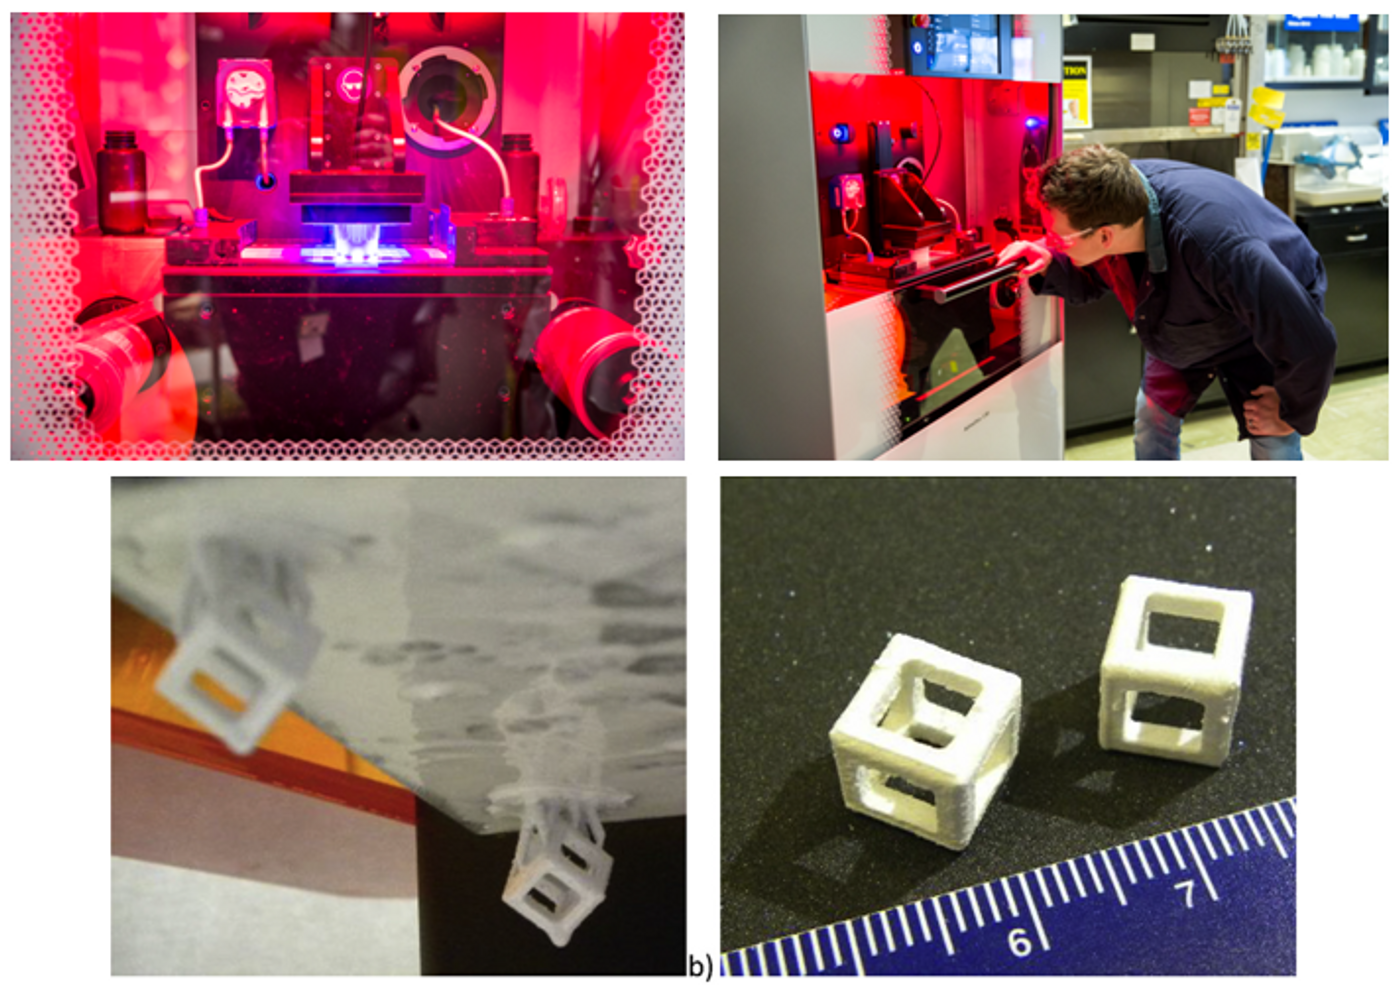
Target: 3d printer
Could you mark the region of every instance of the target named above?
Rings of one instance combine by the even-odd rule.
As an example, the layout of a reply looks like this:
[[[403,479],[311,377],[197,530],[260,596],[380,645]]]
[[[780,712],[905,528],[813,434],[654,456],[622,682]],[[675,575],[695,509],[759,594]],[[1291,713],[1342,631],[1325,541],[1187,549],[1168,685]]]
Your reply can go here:
[[[824,15],[720,19],[720,454],[737,458],[1058,458],[1063,446],[1059,302],[1014,289],[1017,269],[1000,268],[995,259],[1015,238],[1039,236],[1040,216],[1025,203],[1026,170],[1058,154],[1062,27],[1052,15]]]
[[[392,14],[80,15],[72,53],[80,133],[74,145],[84,177],[79,198],[79,401],[96,426],[119,440],[455,439],[604,438],[615,431],[637,398],[634,354],[652,341],[638,330],[645,145],[655,29],[646,15]],[[134,38],[120,35],[137,16],[149,18]],[[85,148],[99,143],[94,182]]]
[[[1008,81],[812,72],[811,87],[828,319],[842,320],[845,307],[879,308],[893,355],[893,395],[900,441],[912,437],[954,406],[1057,340],[1023,337],[1024,316],[1016,280],[1021,264],[998,265],[997,253],[1016,238],[1041,236],[1040,217],[1025,201],[1026,172],[1045,161],[1055,141],[1052,85]]]

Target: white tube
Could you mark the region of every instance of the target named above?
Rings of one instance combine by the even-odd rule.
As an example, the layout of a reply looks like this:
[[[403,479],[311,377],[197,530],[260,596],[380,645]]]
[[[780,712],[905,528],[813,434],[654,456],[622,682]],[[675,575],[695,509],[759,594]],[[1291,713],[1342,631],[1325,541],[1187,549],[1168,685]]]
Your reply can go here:
[[[859,240],[865,245],[868,259],[873,257],[873,251],[869,242],[865,237],[850,227],[847,217],[847,210],[842,209],[842,217],[843,229],[846,234]]]
[[[467,139],[485,149],[496,163],[502,179],[504,192],[503,199],[513,199],[511,192],[509,177],[502,159],[495,149],[475,134],[457,128],[441,120],[439,112],[435,109],[433,122],[450,132]]]
[[[952,204],[940,198],[933,197],[933,201],[942,208],[952,212],[956,231],[961,231],[962,228],[959,214]]]
[[[194,168],[194,178],[197,208],[202,210],[204,207],[202,187],[202,172],[216,170],[224,165],[231,155],[233,143],[232,128],[225,128],[226,140],[226,148],[224,154],[216,163]]]

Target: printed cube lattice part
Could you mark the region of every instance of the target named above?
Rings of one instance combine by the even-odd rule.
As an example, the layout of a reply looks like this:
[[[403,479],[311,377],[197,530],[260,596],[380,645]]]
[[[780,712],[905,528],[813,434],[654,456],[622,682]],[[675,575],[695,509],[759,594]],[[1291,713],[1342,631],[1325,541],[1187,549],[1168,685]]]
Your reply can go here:
[[[845,803],[851,808],[958,851],[965,848],[1017,754],[1021,701],[1021,678],[908,636],[894,635],[830,734]]]
[[[1100,743],[1103,748],[1220,766],[1229,753],[1240,693],[1253,601],[1251,592],[1198,586],[1132,575],[1124,581],[1101,667]],[[1217,627],[1213,648],[1209,652],[1152,643],[1149,626],[1155,614],[1214,623]],[[1199,728],[1142,719],[1138,701],[1147,694],[1193,703],[1200,708]]]
[[[513,867],[501,899],[545,933],[556,947],[565,947],[578,927],[604,899],[614,859],[602,848],[604,832],[594,807],[574,802],[546,801],[527,803]]]
[[[298,560],[253,544],[213,536],[195,543],[186,590],[177,650],[156,681],[156,688],[163,696],[206,727],[238,755],[250,754],[305,680],[321,645],[322,634],[307,618],[312,601]]]

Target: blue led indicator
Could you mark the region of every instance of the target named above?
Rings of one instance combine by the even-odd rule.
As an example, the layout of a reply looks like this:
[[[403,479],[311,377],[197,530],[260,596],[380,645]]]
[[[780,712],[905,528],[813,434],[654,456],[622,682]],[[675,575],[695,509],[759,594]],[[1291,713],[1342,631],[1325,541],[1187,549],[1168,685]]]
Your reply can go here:
[[[1028,117],[1025,122],[1025,126],[1029,129],[1036,129],[1043,125],[1043,121],[1039,118],[1035,117]]]
[[[912,43],[912,50],[915,55],[921,55],[923,52],[923,43],[917,40]]]
[[[846,124],[836,124],[831,128],[830,133],[831,140],[835,143],[839,144],[850,143],[852,136],[850,126]]]

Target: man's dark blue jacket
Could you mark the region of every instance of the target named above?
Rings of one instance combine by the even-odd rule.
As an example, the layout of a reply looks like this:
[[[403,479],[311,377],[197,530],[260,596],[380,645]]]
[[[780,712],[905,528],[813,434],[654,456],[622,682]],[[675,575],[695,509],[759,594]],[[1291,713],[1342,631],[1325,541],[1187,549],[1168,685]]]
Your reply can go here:
[[[1186,163],[1163,160],[1139,160],[1134,162],[1148,189],[1151,208],[1143,227],[1148,252],[1131,257],[1133,272],[1138,276],[1134,325],[1147,353],[1181,370],[1215,367],[1258,351],[1273,367],[1281,418],[1303,435],[1313,432],[1333,376],[1336,345],[1335,329],[1322,313],[1327,280],[1321,259],[1298,227],[1283,212],[1230,176]],[[1057,252],[1042,278],[1031,278],[1032,289],[1081,305],[1112,290],[1110,279],[1091,266],[1078,268]]]

